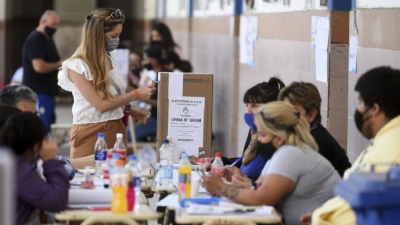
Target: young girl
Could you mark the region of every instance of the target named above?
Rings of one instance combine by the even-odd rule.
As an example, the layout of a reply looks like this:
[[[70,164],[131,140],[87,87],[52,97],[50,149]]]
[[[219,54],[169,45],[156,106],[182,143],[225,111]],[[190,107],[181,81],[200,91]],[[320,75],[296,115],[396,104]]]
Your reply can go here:
[[[38,210],[53,212],[60,211],[65,209],[67,205],[68,199],[69,180],[62,161],[56,160],[57,150],[57,145],[47,139],[46,127],[40,118],[36,115],[29,112],[17,112],[8,118],[0,132],[0,145],[6,146],[13,150],[16,160],[16,178],[17,184],[16,188],[17,202],[16,224],[21,225],[31,222],[34,224],[39,221],[38,216]],[[39,158],[43,160],[43,172],[44,180],[39,176],[33,165]]]

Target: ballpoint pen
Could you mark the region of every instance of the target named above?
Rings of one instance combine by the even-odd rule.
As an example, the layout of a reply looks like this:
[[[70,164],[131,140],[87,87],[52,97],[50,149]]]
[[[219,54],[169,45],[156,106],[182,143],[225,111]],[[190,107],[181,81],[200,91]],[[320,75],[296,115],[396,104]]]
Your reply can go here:
[[[242,155],[241,157],[240,157],[233,162],[230,166],[231,167],[235,166],[236,164],[242,161],[243,157]]]

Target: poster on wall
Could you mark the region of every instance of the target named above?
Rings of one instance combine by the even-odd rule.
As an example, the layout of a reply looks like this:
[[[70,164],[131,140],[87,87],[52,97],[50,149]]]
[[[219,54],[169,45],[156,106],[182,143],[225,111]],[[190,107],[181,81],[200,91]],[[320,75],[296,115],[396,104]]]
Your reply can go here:
[[[349,56],[349,71],[354,72],[352,73],[357,73],[357,56],[358,44],[358,40],[356,36],[350,36]]]
[[[316,17],[315,20],[315,62],[316,80],[326,83],[328,82],[328,56],[329,34],[329,17]]]
[[[255,61],[254,58],[254,46],[255,42],[258,38],[258,18],[254,16],[241,16],[240,19],[240,28],[239,33],[240,31],[239,42],[239,59],[240,63],[246,64],[250,66],[253,66]]]
[[[175,144],[180,152],[185,151],[189,155],[195,155],[198,153],[198,149],[203,146],[204,119],[205,99],[204,97],[181,97],[170,98],[169,101],[168,120],[169,120],[168,127],[168,135],[173,137]]]

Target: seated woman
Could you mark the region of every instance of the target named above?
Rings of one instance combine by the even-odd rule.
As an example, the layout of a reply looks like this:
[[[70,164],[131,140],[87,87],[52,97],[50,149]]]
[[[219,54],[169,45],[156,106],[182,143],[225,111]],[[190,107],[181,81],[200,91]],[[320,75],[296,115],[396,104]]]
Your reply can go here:
[[[16,157],[16,166],[17,170],[16,175],[17,186],[16,190],[17,198],[17,211],[15,220],[17,225],[22,225],[30,222],[39,221],[38,214],[38,210],[53,212],[64,210],[67,206],[68,198],[69,183],[68,176],[61,161],[56,160],[57,150],[57,145],[46,138],[46,128],[42,121],[37,115],[27,112],[16,112],[7,120],[0,132],[0,145],[6,146],[13,150]],[[38,175],[33,165],[40,157],[43,161],[43,173],[45,180]]]
[[[279,101],[283,101],[291,105],[300,112],[301,115],[307,120],[310,125],[310,131],[316,142],[319,148],[319,153],[327,159],[333,166],[342,178],[344,173],[351,165],[345,151],[328,131],[321,123],[321,116],[320,112],[321,98],[318,89],[314,84],[305,82],[293,82],[288,86],[281,90],[278,97]]]
[[[282,102],[271,102],[262,107],[255,117],[255,122],[258,132],[258,141],[265,144],[270,143],[277,149],[270,160],[266,163],[258,180],[259,187],[255,190],[245,188],[224,183],[218,175],[213,173],[211,176],[203,176],[203,185],[208,192],[226,197],[238,203],[246,205],[266,205],[275,206],[278,210],[282,212],[285,224],[300,224],[299,217],[303,214],[312,210],[322,205],[325,201],[333,196],[333,189],[335,184],[340,178],[338,174],[329,162],[317,152],[318,147],[309,130],[308,124],[305,118],[301,117],[299,112],[290,106]]]
[[[257,129],[253,122],[254,116],[265,103],[276,101],[279,93],[282,88],[285,87],[284,83],[279,79],[275,77],[271,77],[268,82],[261,82],[247,90],[243,98],[243,102],[247,108],[244,117],[245,121],[250,128],[248,134],[244,147],[242,157],[240,157],[235,166],[241,169],[227,168],[234,174],[240,173],[240,176],[245,176],[254,181],[258,178],[264,165],[272,156],[275,150],[271,144],[264,144],[257,141],[258,138]],[[223,161],[225,165],[229,165],[235,162],[239,158],[227,158],[223,157]],[[197,158],[191,157],[191,161],[195,163],[197,162]]]

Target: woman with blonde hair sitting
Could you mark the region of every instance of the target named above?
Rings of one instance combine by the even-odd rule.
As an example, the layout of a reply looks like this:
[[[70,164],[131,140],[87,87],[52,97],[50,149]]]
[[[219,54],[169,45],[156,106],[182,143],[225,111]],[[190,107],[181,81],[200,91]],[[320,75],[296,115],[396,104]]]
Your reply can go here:
[[[309,126],[305,118],[301,117],[299,112],[290,106],[282,102],[272,102],[263,106],[259,112],[255,115],[255,122],[258,132],[258,141],[262,143],[270,143],[278,149],[266,164],[257,182],[259,186],[254,190],[224,183],[222,179],[216,174],[209,176],[203,176],[203,184],[207,191],[211,193],[226,197],[238,203],[246,205],[267,205],[274,206],[282,213],[285,224],[300,224],[299,217],[303,214],[312,210],[322,205],[325,201],[333,196],[333,187],[340,178],[338,174],[329,162],[322,156],[318,152],[318,147],[309,130]]]

